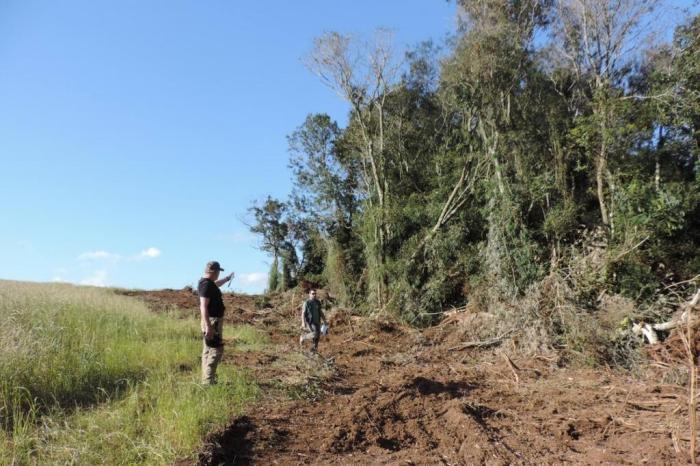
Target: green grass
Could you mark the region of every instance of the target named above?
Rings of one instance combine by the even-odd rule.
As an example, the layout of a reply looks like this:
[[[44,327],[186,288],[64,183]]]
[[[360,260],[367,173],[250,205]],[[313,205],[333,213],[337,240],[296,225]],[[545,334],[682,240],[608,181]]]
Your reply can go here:
[[[257,388],[243,372],[224,363],[219,369],[220,386],[205,389],[198,384],[201,346],[198,324],[195,320],[178,320],[150,313],[143,303],[105,290],[59,285],[41,285],[0,281],[0,447],[0,464],[168,464],[177,458],[192,455],[207,433],[222,425],[256,395]],[[260,335],[249,329],[241,329],[241,341],[253,348],[261,345]],[[228,328],[225,333],[234,333],[238,330]]]
[[[224,334],[226,337],[231,336],[235,342],[235,348],[240,351],[260,351],[269,341],[266,335],[253,327],[249,325],[240,325],[229,330],[225,329]]]

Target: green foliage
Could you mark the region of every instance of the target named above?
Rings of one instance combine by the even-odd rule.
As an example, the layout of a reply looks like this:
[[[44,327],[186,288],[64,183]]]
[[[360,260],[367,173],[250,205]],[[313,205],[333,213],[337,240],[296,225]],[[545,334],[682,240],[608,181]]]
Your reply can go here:
[[[226,331],[227,336],[230,335],[235,344],[235,349],[238,351],[260,351],[268,342],[267,335],[261,332],[250,325],[240,325]]]
[[[281,271],[280,278],[278,286],[277,291],[285,291],[290,288],[294,286],[294,282],[292,276],[292,266],[291,261],[288,255],[282,255]]]
[[[272,292],[276,292],[279,288],[281,282],[280,277],[279,266],[277,257],[274,257],[273,262],[272,262],[268,276],[268,285],[267,289],[268,293]]]
[[[284,248],[289,232],[289,225],[283,218],[288,206],[284,202],[268,197],[262,206],[253,205],[248,211],[254,215],[255,222],[250,228],[251,232],[260,235],[262,240],[261,249],[278,257]]]
[[[651,298],[658,287],[658,280],[651,267],[640,255],[636,254],[613,263],[609,266],[609,291],[631,298],[637,301]]]
[[[545,233],[555,239],[560,239],[565,238],[575,232],[579,224],[579,210],[577,205],[573,201],[566,200],[554,206],[546,213],[542,227]]]
[[[302,248],[303,263],[300,268],[300,276],[311,282],[320,284],[324,283],[323,274],[326,260],[327,250],[326,243],[321,234],[316,230],[311,230],[307,240],[303,243]]]
[[[268,292],[283,291],[296,285],[296,281],[298,269],[298,260],[294,243],[300,237],[304,237],[305,229],[289,214],[290,208],[288,204],[269,197],[261,207],[254,205],[248,211],[254,215],[255,223],[249,227],[252,232],[261,236],[261,249],[273,255],[274,259],[268,280]],[[278,260],[281,259],[281,268]]]
[[[327,255],[325,259],[325,267],[323,273],[324,280],[329,290],[336,299],[342,304],[347,304],[352,303],[352,299],[356,288],[349,281],[352,275],[348,269],[348,265],[345,257],[345,253],[334,240],[330,240],[326,246]]]
[[[43,413],[57,406],[67,408],[99,402],[106,395],[120,391],[127,380],[141,380],[151,368],[172,366],[188,354],[188,341],[197,338],[196,329],[146,312],[145,306],[98,290],[78,290],[68,286],[34,286],[5,282],[0,284],[0,310],[4,316],[0,329],[0,367],[2,390],[2,428],[13,429],[13,408],[18,406]]]
[[[697,194],[687,190],[687,186],[677,183],[665,183],[661,189],[657,190],[651,182],[645,182],[638,179],[634,179],[622,185],[621,189],[617,192],[616,204],[619,205],[618,211],[619,215],[618,222],[624,231],[635,230],[660,239],[673,237],[677,232],[686,227],[687,214],[692,210],[698,199]]]
[[[403,320],[414,325],[428,325],[436,322],[440,316],[440,311],[453,304],[461,304],[465,301],[464,284],[475,270],[471,267],[477,262],[478,251],[474,246],[470,252],[459,247],[469,233],[456,225],[441,234],[432,238],[425,247],[420,260],[415,261],[405,258],[392,263],[392,273],[400,274],[402,280],[396,280],[392,285],[392,299],[390,309]],[[406,252],[414,250],[415,245],[407,245]],[[469,259],[474,259],[470,265]]]
[[[438,321],[442,311],[471,301],[491,308],[521,300],[551,276],[565,274],[572,306],[590,312],[586,319],[571,318],[552,331],[580,350],[616,337],[613,332],[594,330],[601,295],[614,292],[638,303],[650,301],[662,283],[692,279],[700,268],[700,167],[697,156],[700,139],[700,16],[678,28],[673,42],[651,50],[640,42],[635,55],[620,54],[634,39],[628,31],[647,32],[638,26],[650,18],[650,2],[627,2],[611,15],[612,3],[574,11],[554,2],[497,0],[492,2],[460,0],[464,20],[450,49],[438,64],[436,48],[426,43],[408,52],[406,66],[389,78],[363,62],[354,67],[349,54],[391,58],[388,48],[358,49],[349,37],[331,32],[315,41],[315,71],[333,71],[321,75],[351,106],[347,127],[340,127],[325,114],[310,115],[289,139],[294,184],[285,222],[304,234],[287,234],[301,258],[299,275],[322,279],[342,302],[372,312],[388,312],[420,326]],[[597,34],[592,42],[580,42],[583,16],[596,31],[619,30],[621,43],[604,43]],[[576,324],[592,327],[582,338],[574,337]],[[610,67],[601,62],[603,56],[613,57]]]
[[[295,189],[293,195],[293,205],[309,220],[321,227],[322,231],[327,231],[337,224],[349,224],[352,220],[352,215],[356,209],[356,200],[354,191],[356,184],[353,163],[344,153],[338,143],[341,131],[336,122],[332,121],[327,114],[308,115],[304,123],[288,138],[290,161]]]

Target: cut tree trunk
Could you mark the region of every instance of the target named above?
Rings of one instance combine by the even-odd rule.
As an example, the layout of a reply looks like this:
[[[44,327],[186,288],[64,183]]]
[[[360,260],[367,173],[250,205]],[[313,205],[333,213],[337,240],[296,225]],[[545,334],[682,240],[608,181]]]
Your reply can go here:
[[[668,331],[689,323],[692,328],[700,324],[700,320],[696,319],[690,322],[688,322],[689,315],[691,315],[690,311],[700,302],[700,289],[698,289],[692,299],[684,305],[685,309],[679,317],[663,323],[651,324],[641,322],[633,324],[632,331],[635,335],[643,335],[650,344],[655,344],[659,342],[657,331]]]

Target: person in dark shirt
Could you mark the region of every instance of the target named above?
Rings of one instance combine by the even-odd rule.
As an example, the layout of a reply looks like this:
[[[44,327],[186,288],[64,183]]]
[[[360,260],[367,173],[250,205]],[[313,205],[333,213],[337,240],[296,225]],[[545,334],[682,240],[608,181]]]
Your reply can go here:
[[[200,280],[198,286],[201,320],[201,328],[203,335],[202,368],[202,384],[207,385],[212,385],[216,383],[216,369],[223,355],[223,344],[222,339],[223,319],[225,308],[219,287],[233,279],[233,273],[219,280],[220,272],[224,270],[217,261],[211,261],[206,264],[203,276]]]
[[[301,319],[302,320],[301,327],[304,334],[300,335],[299,343],[303,348],[303,342],[312,338],[313,344],[312,351],[316,353],[320,337],[321,320],[324,324],[328,324],[326,318],[321,308],[321,303],[317,298],[317,292],[313,288],[309,293],[309,299],[305,300],[302,306]]]

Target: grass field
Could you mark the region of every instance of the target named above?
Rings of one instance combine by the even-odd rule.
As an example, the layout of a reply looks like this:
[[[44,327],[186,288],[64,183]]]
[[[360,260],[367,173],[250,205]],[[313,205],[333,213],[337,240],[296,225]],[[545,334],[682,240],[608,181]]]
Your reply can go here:
[[[141,302],[100,289],[83,288],[60,284],[45,285],[0,281],[0,456],[0,464],[167,464],[176,458],[192,455],[207,432],[223,424],[245,404],[256,396],[256,386],[245,374],[226,364],[219,368],[219,386],[204,389],[199,383],[201,341],[197,322],[153,314]],[[259,347],[265,341],[250,328],[231,329],[231,333],[238,332],[245,347]]]

